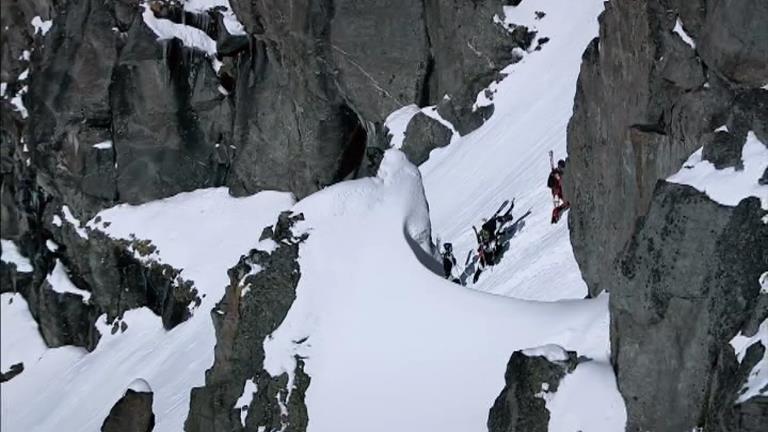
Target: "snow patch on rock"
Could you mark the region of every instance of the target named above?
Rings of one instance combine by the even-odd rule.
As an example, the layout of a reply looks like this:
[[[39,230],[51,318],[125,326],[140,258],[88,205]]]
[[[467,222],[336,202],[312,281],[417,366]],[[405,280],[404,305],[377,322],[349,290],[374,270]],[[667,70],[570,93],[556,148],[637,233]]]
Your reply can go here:
[[[0,243],[2,251],[0,254],[0,260],[10,264],[14,264],[17,272],[32,272],[33,268],[28,258],[22,256],[15,243],[9,240],[1,239]]]
[[[87,239],[88,235],[87,231],[83,228],[80,220],[74,216],[70,209],[67,205],[62,205],[62,213],[66,221],[73,226],[78,235],[82,238]],[[56,220],[54,218],[54,224],[56,224]],[[59,227],[61,221],[59,218]],[[56,218],[57,216],[53,217]]]
[[[53,22],[52,20],[43,20],[40,16],[36,16],[31,19],[31,24],[34,28],[34,35],[39,33],[44,36],[48,33],[52,26]]]
[[[563,362],[568,360],[568,354],[564,348],[555,344],[549,344],[541,346],[522,350],[522,354],[523,354],[529,357],[536,357],[538,356],[546,358],[549,362]]]
[[[735,206],[743,199],[751,196],[758,197],[761,201],[762,208],[768,210],[768,185],[760,185],[758,181],[768,165],[768,148],[758,140],[754,132],[750,131],[742,151],[743,170],[737,170],[732,167],[717,170],[714,165],[702,157],[703,148],[700,148],[692,154],[677,173],[667,178],[669,182],[688,185],[702,192],[706,193],[709,198],[723,205]]]
[[[389,114],[384,123],[384,127],[389,130],[389,132],[392,136],[390,142],[390,146],[399,150],[402,147],[408,125],[410,121],[421,109],[415,104],[411,104],[402,107],[399,109]]]
[[[113,143],[111,140],[107,140],[94,144],[92,147],[99,150],[111,149],[113,147]]]
[[[83,302],[86,303],[90,300],[91,294],[90,292],[80,289],[73,284],[68,275],[65,266],[57,259],[56,263],[52,272],[46,278],[47,282],[49,283],[53,290],[59,293],[71,293],[82,297]]]
[[[241,425],[245,426],[245,422],[250,404],[251,404],[254,394],[258,392],[258,388],[256,384],[252,379],[248,379],[245,383],[242,393],[236,402],[233,409],[240,410],[240,415]]]
[[[679,16],[676,21],[675,28],[674,26],[673,32],[680,36],[683,41],[693,49],[696,49],[696,45],[693,39],[686,33],[684,29],[681,21]]]

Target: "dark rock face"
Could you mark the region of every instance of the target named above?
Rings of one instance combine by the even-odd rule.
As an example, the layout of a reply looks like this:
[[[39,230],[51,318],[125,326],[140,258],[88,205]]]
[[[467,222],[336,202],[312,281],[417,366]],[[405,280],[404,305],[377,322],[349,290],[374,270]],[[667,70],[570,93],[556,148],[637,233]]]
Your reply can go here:
[[[487,424],[489,432],[545,432],[549,430],[548,426],[550,416],[543,398],[543,394],[556,392],[563,377],[574,370],[577,365],[577,357],[575,352],[568,352],[568,359],[563,362],[552,362],[542,356],[528,356],[519,351],[515,351],[510,358],[505,375],[505,386],[490,411]]]
[[[405,132],[405,137],[401,149],[412,163],[419,165],[427,160],[431,151],[436,148],[445,146],[449,144],[453,133],[450,129],[438,121],[422,113],[417,113],[410,121]]]
[[[694,150],[704,144],[706,157],[721,167],[739,165],[741,149],[748,131],[752,130],[761,140],[766,140],[768,92],[730,81],[729,71],[720,67],[737,59],[728,50],[761,50],[751,45],[765,37],[765,29],[750,31],[742,45],[703,42],[712,55],[706,56],[684,42],[673,30],[678,19],[695,42],[720,26],[729,34],[742,34],[743,30],[729,19],[721,6],[711,7],[705,2],[618,1],[609,3],[600,18],[600,36],[589,45],[585,51],[574,104],[574,113],[568,127],[569,172],[565,181],[565,193],[572,205],[569,217],[572,244],[581,269],[593,295],[609,287],[605,283],[612,270],[607,264],[615,260],[633,233],[637,220],[645,215],[657,180],[673,174]],[[714,132],[725,124],[729,132]],[[744,65],[753,57],[744,53]],[[748,6],[740,5],[733,8],[739,10]],[[754,76],[749,82],[760,81]]]
[[[758,277],[768,266],[768,234],[758,199],[750,198],[733,207],[720,206],[690,187],[665,183],[663,179],[677,171],[692,152],[703,145],[703,157],[718,168],[741,167],[742,148],[749,131],[768,144],[768,91],[758,88],[768,82],[765,66],[768,29],[755,27],[752,19],[765,21],[763,5],[736,4],[728,1],[610,1],[600,19],[600,36],[585,49],[568,135],[569,168],[565,179],[565,193],[572,205],[569,222],[575,256],[592,295],[610,289],[612,359],[628,414],[627,431],[688,430],[698,427],[714,431],[752,430],[767,421],[764,397],[734,404],[757,355],[757,347],[739,364],[728,342],[740,331],[753,334],[768,314],[767,299],[760,292]],[[678,21],[696,45],[692,47],[673,31]]]
[[[152,410],[153,393],[149,392],[139,392],[128,389],[125,395],[119,400],[116,403],[110,411],[101,428],[101,432],[151,432],[155,424],[155,417]]]
[[[721,0],[706,3],[707,14],[700,32],[699,42],[697,46],[705,62],[726,78],[737,83],[758,87],[768,83],[768,31],[765,24],[768,20],[768,5],[764,2],[743,2],[736,0]]]
[[[190,412],[185,424],[185,431],[231,431],[236,430],[255,431],[262,427],[271,430],[305,431],[308,420],[303,398],[310,379],[303,371],[303,361],[298,359],[292,382],[286,374],[274,378],[263,370],[263,339],[279,327],[295,298],[295,290],[301,274],[297,261],[300,242],[305,239],[293,236],[291,229],[294,222],[304,219],[302,215],[291,216],[287,211],[281,215],[276,225],[265,229],[261,239],[273,239],[278,247],[271,253],[254,249],[242,257],[236,266],[229,270],[230,283],[223,298],[211,312],[217,339],[214,364],[206,373],[206,386],[192,389]],[[248,407],[234,406],[244,390],[246,380],[252,380],[258,389]],[[243,413],[245,421],[241,424],[241,411],[248,411]]]
[[[430,73],[427,78],[428,94],[424,95],[425,105],[438,104],[438,112],[453,125],[462,136],[480,126],[492,114],[493,106],[474,111],[472,107],[479,92],[501,76],[497,73],[506,66],[519,60],[513,53],[514,48],[529,49],[534,33],[523,26],[505,30],[501,25],[488,26],[495,15],[504,16],[500,6],[505,2],[498,1],[426,0],[425,5],[427,33],[431,44],[428,61]]]
[[[9,367],[8,371],[0,371],[0,383],[6,382],[12,379],[16,376],[22,373],[24,369],[23,363],[16,363]]]
[[[729,167],[740,167],[742,164],[741,156],[743,144],[737,137],[727,132],[719,131],[714,133],[706,134],[702,135],[703,150],[702,157],[706,160],[713,163],[717,169]]]
[[[628,418],[627,431],[664,430],[687,430],[708,425],[704,418],[726,415],[738,394],[732,392],[720,396],[730,398],[728,403],[710,402],[714,381],[723,386],[741,386],[743,379],[723,380],[724,371],[716,365],[736,361],[729,343],[756,308],[760,291],[758,279],[768,265],[768,227],[760,221],[765,213],[756,198],[745,199],[735,208],[720,206],[701,193],[689,187],[661,182],[657,188],[649,211],[621,259],[616,277],[611,283],[611,335],[612,357],[617,373],[619,387],[627,405]]]

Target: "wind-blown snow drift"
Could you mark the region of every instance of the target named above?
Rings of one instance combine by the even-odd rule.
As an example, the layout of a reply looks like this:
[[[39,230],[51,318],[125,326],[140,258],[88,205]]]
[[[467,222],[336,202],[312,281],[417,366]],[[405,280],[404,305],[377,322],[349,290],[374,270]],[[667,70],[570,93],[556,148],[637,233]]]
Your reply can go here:
[[[366,431],[478,431],[484,429],[489,407],[503,386],[505,365],[512,351],[551,342],[604,362],[608,356],[607,298],[551,303],[529,302],[473,291],[449,282],[428,270],[418,259],[426,254],[424,238],[430,224],[419,172],[397,149],[387,151],[377,178],[356,180],[333,186],[300,202],[292,211],[304,213],[306,219],[295,230],[311,234],[300,250],[301,279],[297,291],[297,298],[281,327],[265,340],[265,366],[272,375],[293,371],[295,355],[306,358],[305,370],[313,379],[307,393],[310,431],[359,431],[363,424]],[[594,406],[623,407],[610,375],[591,383]],[[614,415],[597,431],[624,424],[621,409],[607,410]]]

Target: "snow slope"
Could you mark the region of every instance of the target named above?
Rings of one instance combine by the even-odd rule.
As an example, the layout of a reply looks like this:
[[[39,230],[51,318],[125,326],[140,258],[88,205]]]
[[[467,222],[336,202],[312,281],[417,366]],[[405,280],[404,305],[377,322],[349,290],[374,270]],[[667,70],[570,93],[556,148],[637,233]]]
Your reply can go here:
[[[516,198],[514,214],[517,219],[529,213],[519,225],[500,264],[485,272],[474,287],[481,290],[525,299],[554,300],[565,298],[582,298],[588,293],[572,253],[565,216],[558,225],[551,225],[552,196],[545,183],[550,170],[547,151],[553,150],[556,160],[565,158],[567,124],[572,112],[573,100],[583,51],[590,40],[598,34],[597,17],[604,7],[601,1],[582,1],[577,8],[569,0],[551,0],[538,2],[523,1],[518,7],[505,7],[506,21],[526,25],[539,31],[536,37],[549,37],[550,41],[539,50],[524,55],[521,61],[506,68],[507,78],[490,88],[494,91],[494,114],[481,128],[455,141],[449,147],[433,150],[428,161],[421,166],[435,234],[443,241],[453,243],[455,255],[461,268],[469,252],[478,248],[472,226],[480,227],[482,218],[492,215],[505,199]],[[547,15],[538,21],[533,13],[539,9]],[[487,103],[482,96],[477,103]]]
[[[297,291],[297,298],[281,327],[265,340],[266,367],[272,375],[293,371],[295,354],[306,358],[305,371],[313,378],[306,399],[310,417],[309,431],[358,431],[363,424],[366,431],[483,431],[491,404],[502,388],[507,360],[512,351],[551,342],[604,362],[608,355],[607,297],[547,303],[518,300],[467,289],[435,275],[418,260],[426,254],[419,242],[430,225],[418,170],[398,150],[388,150],[377,178],[356,180],[333,186],[300,202],[293,210],[303,212],[307,220],[296,229],[310,233],[300,252],[301,278]],[[601,380],[589,383],[591,401],[600,406],[617,406],[612,373]],[[614,415],[592,431],[615,431],[623,425],[623,411],[610,411]]]

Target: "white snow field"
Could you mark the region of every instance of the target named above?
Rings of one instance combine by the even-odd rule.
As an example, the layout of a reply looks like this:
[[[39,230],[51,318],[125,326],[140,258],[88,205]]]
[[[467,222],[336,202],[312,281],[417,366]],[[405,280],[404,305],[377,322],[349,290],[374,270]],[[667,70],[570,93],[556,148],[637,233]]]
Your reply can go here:
[[[582,54],[590,40],[598,34],[597,16],[604,9],[601,1],[581,1],[578,7],[566,0],[536,2],[524,1],[519,7],[505,7],[508,22],[525,24],[539,30],[537,37],[551,37],[541,50],[524,55],[521,61],[506,68],[507,78],[493,86],[495,112],[485,125],[445,148],[434,150],[421,168],[432,217],[434,233],[443,241],[452,243],[459,267],[463,267],[468,251],[478,248],[472,225],[480,227],[482,218],[491,216],[505,199],[515,199],[514,220],[523,217],[500,264],[485,271],[473,287],[485,291],[533,300],[554,300],[566,298],[583,298],[588,292],[572,253],[565,214],[557,225],[551,225],[552,196],[545,182],[550,171],[548,151],[553,150],[556,160],[566,157],[566,127],[571,114]],[[536,10],[544,11],[547,15],[539,20],[534,19]],[[488,103],[481,96],[478,103]]]
[[[307,216],[295,229],[310,235],[300,248],[301,277],[296,300],[282,325],[264,342],[269,373],[293,372],[295,353],[306,356],[306,370],[312,379],[307,396],[310,432],[383,431],[484,431],[490,406],[504,386],[505,365],[514,349],[531,349],[528,353],[558,353],[561,347],[592,358],[566,377],[557,393],[543,395],[551,412],[550,431],[622,432],[626,415],[609,363],[608,297],[585,300],[586,288],[573,257],[565,218],[556,225],[550,224],[551,197],[545,183],[549,168],[547,150],[554,150],[557,159],[565,157],[565,127],[570,116],[582,52],[598,30],[596,18],[603,6],[600,1],[548,0],[506,8],[507,21],[535,27],[551,41],[506,70],[508,77],[493,87],[496,112],[483,127],[464,137],[455,136],[448,147],[434,151],[428,161],[417,170],[397,149],[387,151],[377,177],[339,183],[294,204],[289,193],[264,192],[248,198],[230,198],[224,189],[201,190],[138,206],[121,205],[99,213],[103,221],[86,224],[120,238],[150,239],[159,250],[152,258],[179,268],[205,297],[191,319],[170,331],[163,330],[160,319],[145,308],[129,312],[123,317],[129,329],[112,335],[103,318],[98,326],[103,335],[94,353],[71,347],[45,349],[21,298],[2,296],[3,360],[24,359],[25,372],[2,385],[2,431],[98,431],[108,411],[127,389],[139,381],[154,391],[155,432],[181,432],[189,407],[190,388],[204,384],[204,371],[212,365],[215,339],[209,311],[222,297],[227,280],[226,270],[257,243],[262,227],[274,223],[279,212],[290,208]],[[512,197],[516,198],[515,218],[525,215],[500,264],[485,271],[475,286],[463,287],[443,279],[430,247],[430,236],[453,242],[460,268],[468,252],[477,246],[471,228]],[[25,337],[5,340],[6,329],[26,328]],[[547,12],[542,20],[534,20],[535,10]],[[405,125],[395,133],[401,139]]]

